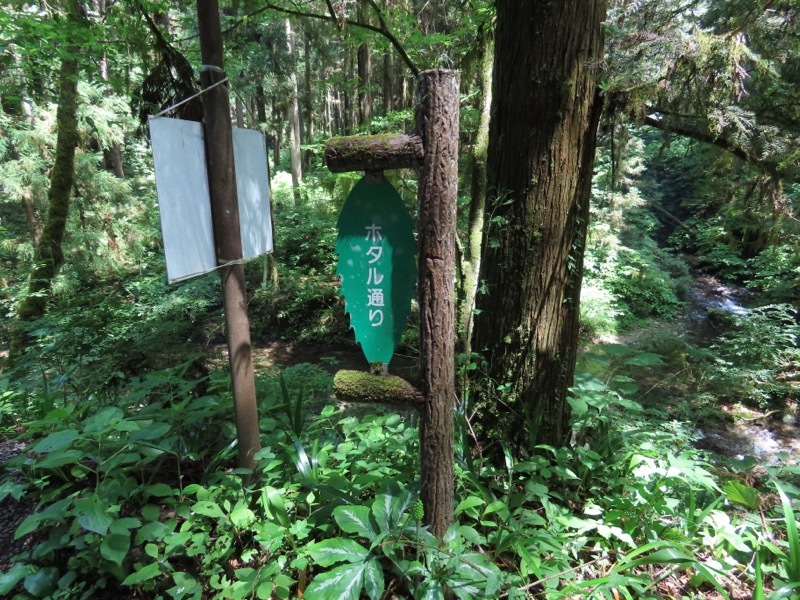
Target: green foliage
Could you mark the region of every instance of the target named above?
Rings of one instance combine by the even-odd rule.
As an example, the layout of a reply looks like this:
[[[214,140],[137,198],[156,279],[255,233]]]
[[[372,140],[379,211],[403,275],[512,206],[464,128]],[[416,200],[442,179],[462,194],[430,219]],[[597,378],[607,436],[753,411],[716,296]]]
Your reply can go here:
[[[776,400],[795,397],[797,392],[785,375],[800,358],[800,323],[797,318],[797,310],[789,305],[768,305],[750,311],[746,317],[733,317],[731,328],[720,336],[712,346],[716,358],[707,376],[723,396],[738,398],[764,408]]]
[[[591,204],[592,219],[589,229],[584,268],[585,280],[582,292],[582,328],[587,337],[599,337],[648,318],[671,318],[677,314],[690,281],[688,269],[684,262],[659,247],[653,238],[658,226],[653,214],[647,209],[647,202],[658,202],[658,193],[646,180],[647,149],[643,138],[624,131],[623,150],[618,156],[608,151],[600,151],[595,166]]]
[[[263,372],[258,381],[263,449],[249,485],[229,465],[233,457],[227,376],[211,372],[210,379],[191,379],[184,367],[144,374],[121,384],[105,404],[72,401],[70,393],[42,418],[29,422],[27,435],[34,439],[26,452],[11,465],[17,475],[0,486],[0,497],[28,495],[39,499],[39,508],[17,530],[18,537],[35,531],[36,542],[0,580],[0,590],[57,598],[90,597],[133,586],[143,594],[173,598],[290,598],[300,593],[309,598],[379,598],[390,588],[407,597],[443,598],[445,586],[461,598],[525,597],[525,590],[553,599],[577,595],[637,597],[656,596],[664,577],[688,594],[706,584],[728,594],[727,577],[733,575],[771,589],[792,581],[794,564],[790,499],[777,509],[782,521],[769,521],[775,532],[784,527],[789,541],[762,528],[763,492],[730,477],[723,483],[702,454],[690,446],[695,434],[681,424],[667,420],[647,421],[647,412],[629,398],[641,390],[620,368],[644,371],[665,366],[662,357],[611,344],[595,351],[595,375],[580,374],[572,398],[574,445],[563,448],[544,447],[524,461],[515,461],[507,451],[500,465],[472,455],[467,445],[469,428],[462,414],[457,459],[455,522],[440,544],[422,526],[422,505],[417,498],[418,434],[413,418],[395,414],[355,416],[329,403],[331,376],[315,364]],[[5,389],[17,394],[16,381],[8,380]]]
[[[790,302],[800,296],[800,253],[797,252],[798,240],[789,240],[785,244],[769,246],[748,262],[753,274],[747,285],[759,291],[765,299],[775,302]]]

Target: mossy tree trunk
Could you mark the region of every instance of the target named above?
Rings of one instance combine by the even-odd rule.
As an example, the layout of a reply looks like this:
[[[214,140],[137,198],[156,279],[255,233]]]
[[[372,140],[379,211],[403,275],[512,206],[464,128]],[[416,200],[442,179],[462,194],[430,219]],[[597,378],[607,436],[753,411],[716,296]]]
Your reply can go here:
[[[483,51],[480,82],[483,94],[481,105],[481,115],[475,142],[470,158],[470,203],[466,244],[464,244],[460,268],[461,284],[460,304],[458,310],[459,350],[466,353],[471,353],[472,319],[480,265],[486,196],[486,162],[487,158],[491,97],[491,88],[494,44],[491,32],[485,32],[482,43]]]
[[[28,290],[18,309],[18,317],[24,321],[32,321],[44,315],[53,281],[64,262],[63,245],[69,214],[71,193],[74,181],[75,153],[78,142],[77,115],[79,101],[78,90],[79,62],[80,50],[72,45],[66,51],[61,63],[59,77],[59,101],[57,113],[57,142],[48,195],[48,210],[35,256],[35,265],[31,273]],[[78,6],[71,6],[67,15],[73,26],[81,26],[84,18]],[[28,340],[24,334],[17,337],[12,345],[12,355],[25,348]]]
[[[563,445],[569,433],[568,389],[572,386],[577,345],[580,289],[592,171],[600,106],[596,80],[603,47],[602,24],[605,14],[605,0],[562,0],[558,2],[522,2],[498,0],[492,106],[487,165],[488,185],[487,214],[496,219],[485,228],[481,279],[487,293],[478,293],[473,349],[482,354],[485,392],[477,408],[479,433],[485,446],[506,438],[517,454],[528,454],[536,444]]]

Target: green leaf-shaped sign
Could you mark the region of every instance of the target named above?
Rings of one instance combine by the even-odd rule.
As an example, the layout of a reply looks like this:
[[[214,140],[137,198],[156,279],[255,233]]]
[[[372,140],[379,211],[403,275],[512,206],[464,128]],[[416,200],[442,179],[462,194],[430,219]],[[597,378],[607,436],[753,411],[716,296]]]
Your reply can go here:
[[[338,222],[338,235],[335,250],[339,258],[337,272],[341,278],[341,293],[345,300],[345,311],[350,314],[350,323],[368,361],[388,363],[405,327],[416,282],[416,246],[411,218],[396,190],[387,181],[378,181],[365,177],[359,181],[348,196]]]

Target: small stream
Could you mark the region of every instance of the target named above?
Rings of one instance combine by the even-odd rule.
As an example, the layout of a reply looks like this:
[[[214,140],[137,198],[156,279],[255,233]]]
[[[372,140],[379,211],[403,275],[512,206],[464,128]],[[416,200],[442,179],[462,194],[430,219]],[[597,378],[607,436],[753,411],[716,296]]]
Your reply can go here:
[[[763,464],[800,463],[800,430],[793,415],[767,414],[756,419],[722,423],[714,427],[707,427],[698,431],[702,437],[697,443],[698,447],[723,455],[740,459],[751,456]],[[687,294],[688,308],[687,329],[702,343],[709,343],[722,332],[724,325],[719,314],[745,318],[750,314],[745,305],[753,298],[746,290],[723,284],[713,277],[701,276],[695,279]]]

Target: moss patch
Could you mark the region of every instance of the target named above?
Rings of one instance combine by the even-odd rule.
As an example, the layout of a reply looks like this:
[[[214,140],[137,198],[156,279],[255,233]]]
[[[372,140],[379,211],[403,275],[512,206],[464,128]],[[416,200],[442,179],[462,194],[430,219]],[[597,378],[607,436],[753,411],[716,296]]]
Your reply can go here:
[[[341,370],[334,376],[333,387],[336,398],[343,401],[356,402],[395,403],[419,403],[422,399],[422,393],[401,377],[389,375],[385,376],[372,374],[360,371]]]

